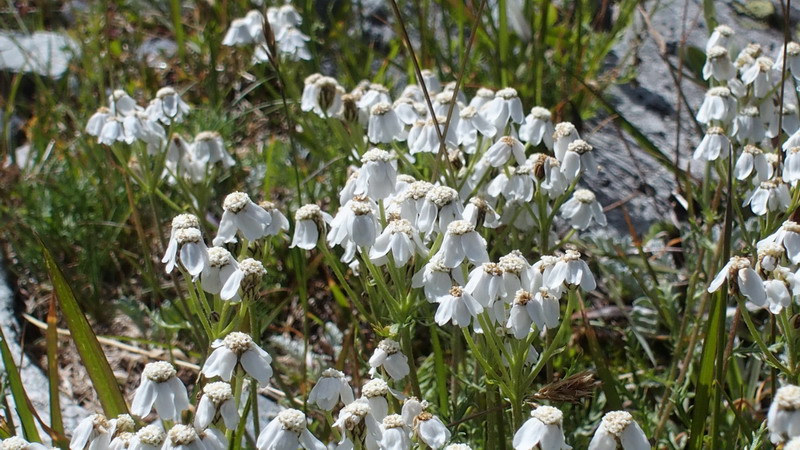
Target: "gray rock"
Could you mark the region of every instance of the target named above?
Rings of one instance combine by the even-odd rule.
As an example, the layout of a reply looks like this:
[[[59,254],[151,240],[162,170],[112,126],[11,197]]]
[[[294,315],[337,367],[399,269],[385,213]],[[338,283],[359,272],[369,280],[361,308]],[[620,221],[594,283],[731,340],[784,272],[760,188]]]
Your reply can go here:
[[[67,70],[70,60],[80,54],[80,46],[71,38],[64,34],[54,32],[40,31],[28,34],[1,31],[0,36],[0,69],[17,73],[22,72],[31,73],[54,78],[60,78]]]
[[[0,265],[0,327],[6,339],[11,352],[20,371],[27,395],[40,417],[49,425],[49,381],[42,369],[33,362],[20,346],[20,323],[14,307],[14,297],[13,292],[8,285],[6,270]],[[85,409],[76,404],[74,400],[65,395],[61,395],[61,402],[64,426],[66,431],[74,429],[80,419],[90,414]],[[14,424],[19,424],[19,417],[14,417]],[[5,367],[0,367],[0,374],[5,371]],[[40,429],[42,436],[48,435]],[[9,398],[9,404],[14,404]]]

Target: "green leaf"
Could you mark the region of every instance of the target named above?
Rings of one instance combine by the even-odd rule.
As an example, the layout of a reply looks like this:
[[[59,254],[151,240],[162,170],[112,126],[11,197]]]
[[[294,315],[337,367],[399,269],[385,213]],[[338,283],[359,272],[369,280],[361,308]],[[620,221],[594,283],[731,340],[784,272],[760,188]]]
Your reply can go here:
[[[26,440],[34,442],[41,442],[36,425],[34,416],[35,412],[27,396],[16,364],[7,343],[1,328],[0,330],[0,353],[2,357],[2,361],[14,401],[17,413],[20,419],[23,433]]]
[[[74,342],[96,392],[106,417],[115,417],[120,414],[128,414],[128,408],[116,379],[92,328],[81,310],[73,292],[57,263],[44,243],[39,239],[48,273],[51,279],[53,289]]]
[[[60,380],[58,368],[58,345],[57,322],[57,306],[55,296],[51,296],[47,318],[47,328],[45,336],[46,340],[47,358],[47,372],[49,380],[50,408],[50,426],[56,435],[53,442],[61,448],[67,448],[69,443],[64,436],[64,431],[60,400]]]

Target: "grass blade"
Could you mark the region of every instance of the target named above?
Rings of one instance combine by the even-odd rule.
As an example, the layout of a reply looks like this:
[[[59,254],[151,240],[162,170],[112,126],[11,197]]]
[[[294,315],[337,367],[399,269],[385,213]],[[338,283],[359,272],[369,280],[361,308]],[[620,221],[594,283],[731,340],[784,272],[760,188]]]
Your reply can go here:
[[[59,437],[63,438],[64,434],[63,420],[61,410],[59,385],[60,387],[60,380],[58,368],[58,341],[57,318],[57,308],[55,296],[51,296],[47,318],[47,329],[45,334],[47,354],[47,373],[49,381],[50,411],[50,427]],[[59,442],[54,442],[62,448],[66,448],[68,441],[59,439]]]
[[[35,412],[30,402],[26,393],[16,364],[14,360],[2,329],[0,329],[0,353],[2,357],[2,361],[8,381],[9,387],[11,391],[24,436],[29,441],[40,442],[39,434],[36,425],[34,416]]]
[[[120,388],[95,334],[80,307],[71,288],[67,282],[63,273],[45,244],[40,239],[45,264],[52,283],[55,294],[82,361],[92,382],[106,417],[115,417],[120,414],[128,413],[128,409]]]

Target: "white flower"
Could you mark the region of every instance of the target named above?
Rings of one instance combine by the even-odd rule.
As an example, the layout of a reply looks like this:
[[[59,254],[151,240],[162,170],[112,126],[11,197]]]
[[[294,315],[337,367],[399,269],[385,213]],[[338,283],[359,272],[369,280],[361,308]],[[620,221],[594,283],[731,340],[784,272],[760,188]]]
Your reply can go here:
[[[48,450],[44,445],[37,443],[30,443],[21,438],[16,436],[13,436],[0,442],[0,450]]]
[[[369,404],[372,415],[377,421],[381,422],[388,414],[388,402],[386,398],[390,391],[388,384],[383,380],[378,377],[367,382],[362,388],[362,398],[366,399]]]
[[[70,442],[70,450],[83,450],[87,448],[90,450],[102,450],[107,448],[110,443],[114,432],[113,425],[101,414],[94,414],[83,419],[77,424]]]
[[[270,224],[265,229],[266,236],[275,236],[289,229],[289,222],[285,215],[278,209],[275,204],[269,201],[262,201],[258,205],[269,214],[271,218]]]
[[[729,88],[720,86],[709,89],[705,95],[704,100],[698,112],[696,117],[699,122],[703,124],[708,124],[712,121],[727,123],[732,120],[736,112],[736,99],[732,96]]]
[[[311,55],[305,43],[311,39],[294,26],[286,26],[275,34],[275,40],[280,53],[286,55],[292,60],[296,61],[303,60],[311,60]],[[264,62],[269,59],[261,56],[257,60]],[[260,45],[257,49],[267,50],[266,45]]]
[[[536,317],[538,322],[543,322],[541,319],[542,316],[541,307],[538,303],[533,301],[533,295],[529,292],[521,289],[517,291],[510,313],[508,321],[505,325],[511,332],[516,339],[524,339],[531,331],[531,326],[534,322],[533,318]],[[537,322],[537,328],[542,329]]]
[[[237,364],[241,364],[244,371],[259,382],[259,385],[263,387],[267,385],[272,375],[270,364],[272,360],[271,356],[257,345],[249,335],[239,332],[232,332],[222,340],[218,339],[213,342],[211,346],[214,350],[204,364],[201,373],[208,378],[218,376],[225,381],[230,381]]]
[[[783,450],[800,450],[800,437],[796,437],[798,438],[793,438],[789,441],[783,446]]]
[[[752,212],[759,216],[763,215],[770,211],[786,211],[789,207],[791,203],[791,196],[789,192],[788,185],[779,178],[760,182],[758,186],[752,191],[743,204],[743,206],[750,205]]]
[[[330,245],[346,245],[349,241],[359,248],[370,247],[374,244],[377,236],[380,231],[380,224],[375,214],[375,209],[374,202],[367,198],[363,197],[354,197],[343,206],[331,222],[331,229],[327,236],[327,240]]]
[[[396,158],[390,153],[381,149],[373,148],[363,154],[361,160],[363,165],[359,170],[355,185],[354,195],[358,196],[365,195],[374,200],[379,200],[384,199],[395,193],[397,178],[397,165]]]
[[[402,96],[393,103],[392,108],[403,125],[413,125],[419,121],[424,121],[427,117],[427,107],[423,104],[417,102],[414,98],[407,96]]]
[[[466,444],[457,443],[451,444],[450,444],[445,447],[444,450],[473,450],[471,449],[473,448]]]
[[[523,144],[518,140],[512,136],[503,136],[486,151],[481,160],[484,163],[492,167],[499,167],[505,165],[513,155],[518,165],[524,165],[526,161],[525,150]]]
[[[336,420],[332,426],[340,429],[342,437],[337,449],[351,449],[355,446],[349,436],[351,436],[357,439],[363,439],[368,449],[376,449],[379,443],[382,439],[382,430],[380,424],[373,415],[368,401],[364,398],[360,398],[342,408]]]
[[[741,80],[744,84],[753,86],[753,95],[757,98],[763,98],[775,85],[780,80],[780,76],[773,69],[774,62],[770,58],[762,56],[757,58],[754,64],[741,74]]]
[[[736,115],[733,125],[732,136],[734,136],[739,143],[756,143],[762,141],[766,134],[765,123],[757,106],[749,106],[742,109],[740,114]]]
[[[166,137],[166,132],[162,126],[151,118],[145,113],[137,112],[122,119],[123,133],[123,139],[126,143],[131,144],[137,140],[147,143],[148,153],[153,155],[163,148]]]
[[[434,450],[436,450],[444,446],[451,436],[450,432],[439,418],[427,412],[423,412],[414,417],[414,431],[421,441],[426,444]]]
[[[778,444],[790,439],[800,436],[800,387],[793,385],[785,385],[778,389],[768,411],[767,421],[767,425],[770,435],[770,439],[773,444]]]
[[[476,232],[474,227],[471,223],[464,220],[457,220],[450,223],[447,228],[439,253],[445,266],[452,268],[457,268],[466,257],[473,265],[481,264],[489,260],[488,253],[486,247],[486,241]]]
[[[456,127],[458,143],[465,146],[468,153],[474,152],[477,141],[478,133],[480,133],[483,137],[491,139],[496,135],[497,131],[493,124],[486,119],[483,115],[479,114],[477,109],[473,106],[468,106],[460,111],[459,116],[460,119]]]
[[[519,250],[513,250],[509,253],[499,258],[497,266],[502,271],[503,293],[503,298],[510,303],[517,291],[521,289],[529,289],[533,282],[533,276],[534,272],[532,267]]]
[[[301,99],[301,109],[304,111],[312,111],[321,117],[334,117],[338,116],[343,107],[343,97],[345,93],[344,89],[338,84],[337,80],[331,77],[326,77],[319,74],[313,74],[305,79],[305,84]]]
[[[715,46],[706,51],[707,60],[703,68],[703,79],[707,80],[711,78],[718,81],[726,81],[735,77],[737,72],[730,59],[727,48],[720,46]]]
[[[431,95],[440,92],[442,88],[441,83],[436,73],[428,69],[421,70],[422,79],[420,84],[424,84],[430,96]]]
[[[222,42],[222,45],[229,46],[237,46],[255,43],[263,39],[263,30],[264,18],[261,12],[257,10],[250,10],[245,17],[234,19],[231,24]]]
[[[717,46],[721,46],[727,48],[730,44],[730,37],[734,35],[734,30],[730,27],[726,25],[718,25],[714,30],[709,38],[707,42],[706,48],[706,52],[708,52],[713,48]]]
[[[766,305],[769,311],[774,314],[779,314],[785,308],[790,306],[792,298],[792,292],[790,292],[798,283],[796,275],[784,267],[779,266],[770,272],[773,279],[764,280],[764,287],[766,294]]]
[[[495,98],[495,93],[491,89],[485,88],[479,88],[474,97],[470,101],[468,106],[474,107],[480,111],[483,106]]]
[[[790,135],[794,134],[800,127],[800,117],[798,117],[798,113],[796,105],[786,102],[781,110],[781,115],[783,116],[781,125],[784,132]],[[770,129],[768,137],[776,137],[778,134],[777,124],[778,120],[775,119],[770,122]]]
[[[580,139],[576,139],[567,145],[567,149],[561,162],[561,171],[568,182],[572,182],[580,175],[585,172],[591,176],[597,175],[598,166],[592,152],[593,147],[586,142]]]
[[[138,111],[142,111],[141,107],[137,105],[135,100],[122,90],[118,89],[113,91],[111,95],[109,95],[108,100],[112,115],[125,116],[131,115]]]
[[[484,306],[489,306],[506,297],[506,291],[503,270],[499,264],[490,262],[476,267],[469,273],[469,280],[464,289],[471,294],[474,299]]]
[[[154,406],[159,417],[164,420],[180,421],[181,412],[189,408],[189,401],[186,388],[177,376],[176,370],[169,362],[163,361],[148,363],[143,370],[139,386],[136,390],[131,407],[131,412],[140,417],[146,417]]]
[[[168,431],[162,450],[209,450],[203,443],[196,429],[190,425],[176,424]]]
[[[304,87],[301,96],[301,111],[308,112],[314,110],[318,107],[318,100],[320,91],[320,87],[315,83],[324,76],[319,73],[315,73],[304,78]]]
[[[796,80],[800,78],[800,45],[796,42],[789,42],[783,46],[779,47],[773,68],[777,71],[783,71],[784,49],[786,53],[786,68]]]
[[[354,395],[351,387],[345,378],[344,373],[333,369],[326,369],[310,392],[308,398],[308,402],[316,405],[320,408],[327,411],[332,411],[340,399],[346,405],[354,402]]]
[[[522,141],[533,146],[536,146],[543,142],[549,150],[553,148],[553,135],[555,131],[554,126],[551,120],[551,114],[549,110],[540,106],[532,107],[530,114],[525,119],[525,123],[519,128],[519,136]]]
[[[423,287],[425,295],[429,302],[436,302],[437,298],[447,294],[452,286],[454,281],[459,285],[464,285],[463,276],[461,270],[454,270],[446,266],[440,254],[438,252],[428,261],[429,262],[412,277],[412,287],[417,288]]]
[[[559,160],[544,154],[540,153],[529,156],[528,163],[532,168],[532,173],[540,188],[547,193],[551,199],[555,199],[564,193],[568,187],[569,183],[561,171]]]
[[[576,189],[572,197],[562,205],[561,209],[562,215],[565,219],[569,220],[572,227],[579,230],[585,230],[590,225],[593,219],[599,226],[607,226],[607,221],[600,204],[597,202],[595,194],[586,189]]]
[[[173,122],[179,123],[182,122],[184,116],[190,112],[190,106],[183,101],[178,93],[172,87],[163,87],[156,93],[156,98],[151,101],[146,110],[146,112],[151,119],[160,121],[166,125],[168,125]]]
[[[133,438],[129,446],[129,450],[159,450],[161,449],[166,438],[166,433],[160,425],[156,424],[151,424],[140,429]]]
[[[199,221],[196,216],[189,214],[181,214],[173,218],[170,238],[162,263],[167,264],[166,270],[168,274],[173,270],[178,254],[179,248],[185,243],[193,243],[192,241],[199,232]],[[198,263],[196,254],[197,246],[186,250],[186,262],[183,264],[188,267],[191,266],[195,270]],[[183,230],[197,230],[195,231],[181,231]],[[184,260],[182,253],[181,260]],[[181,239],[179,240],[179,234]]]
[[[255,294],[254,290],[260,285],[262,279],[266,272],[261,262],[251,258],[247,258],[238,264],[222,286],[219,294],[222,300],[236,300],[240,298],[238,292],[240,287],[245,294],[245,298],[252,298]]]
[[[568,149],[569,144],[580,139],[579,133],[573,124],[569,122],[561,122],[555,126],[553,134],[553,142],[554,140],[553,148],[555,157],[559,162],[563,162],[566,153]]]
[[[225,243],[236,242],[236,232],[240,230],[248,241],[254,241],[267,235],[266,231],[272,221],[272,216],[252,201],[247,193],[241,192],[233,192],[226,197],[223,203],[224,212],[221,219],[217,235],[213,242],[216,247]]]
[[[198,403],[193,425],[198,429],[202,430],[207,428],[214,420],[219,415],[222,419],[225,427],[231,430],[235,430],[240,420],[239,413],[235,402],[230,384],[223,381],[207,383],[203,388],[203,395]]]
[[[482,106],[480,110],[489,121],[493,123],[496,129],[500,132],[504,130],[509,121],[518,124],[522,123],[524,119],[523,107],[516,90],[512,88],[505,88],[496,92],[494,99]]]
[[[437,124],[440,131],[443,135],[446,147],[457,147],[458,141],[456,131],[456,127],[449,126],[446,135],[444,135],[444,125],[446,121],[444,117],[430,118],[415,122],[409,132],[407,139],[409,146],[409,150],[412,155],[423,152],[432,153],[439,153],[440,145],[439,135],[436,131]]]
[[[385,339],[380,341],[369,361],[371,367],[370,374],[374,374],[377,369],[382,367],[392,379],[397,380],[403,379],[409,372],[408,358],[400,350],[400,345],[396,341],[389,339]]]
[[[410,431],[402,417],[396,414],[385,416],[382,422],[382,437],[379,445],[382,450],[407,450],[411,448]]]
[[[224,168],[228,168],[233,166],[235,162],[231,155],[226,150],[221,136],[218,132],[210,131],[205,131],[197,134],[192,147],[195,159],[204,164],[209,164],[213,165],[221,162]]]
[[[204,430],[195,430],[197,431],[203,445],[205,446],[206,450],[228,450],[228,443],[224,433],[215,428],[208,428]]]
[[[492,197],[496,198],[501,195],[509,202],[524,203],[530,202],[533,197],[534,189],[534,185],[531,166],[527,165],[513,167],[508,167],[506,171],[499,173],[489,184],[486,189],[486,193]]]
[[[213,247],[208,250],[208,263],[201,273],[201,285],[204,291],[213,294],[219,294],[226,283],[238,268],[238,264],[231,254],[225,249],[221,247]],[[238,301],[238,291],[232,299]]]
[[[134,433],[125,431],[127,432],[117,432],[116,436],[112,440],[109,445],[108,450],[127,450],[132,442],[135,435]]]
[[[390,98],[388,89],[384,86],[376,83],[368,85],[368,88],[357,102],[357,106],[368,114],[373,106],[379,103],[384,103],[391,104],[392,102],[391,98]]]
[[[88,134],[92,136],[99,137],[101,133],[103,127],[108,119],[112,114],[109,108],[101,106],[90,118],[87,122],[85,130]]]
[[[125,135],[122,120],[116,116],[108,115],[98,135],[98,143],[108,145],[112,145],[116,142],[125,142]]]
[[[763,281],[756,271],[751,266],[750,259],[734,256],[729,261],[712,281],[708,288],[708,292],[712,293],[718,290],[727,279],[732,288],[740,292],[752,302],[758,306],[764,306],[766,302],[766,293],[764,287]]]
[[[757,261],[760,268],[765,271],[773,271],[778,266],[785,251],[783,245],[773,242],[765,242],[763,241],[758,243],[757,248]]]
[[[450,322],[462,328],[470,325],[471,321],[479,314],[483,312],[483,306],[460,286],[452,286],[447,294],[440,297],[437,300],[439,304],[434,319],[438,325],[443,326]]]
[[[529,450],[538,446],[542,450],[567,450],[572,448],[565,441],[564,433],[562,428],[563,414],[559,409],[549,406],[540,406],[531,412],[531,418],[525,422],[515,434],[513,440],[513,446],[515,450]]]
[[[397,200],[399,207],[401,217],[409,221],[417,227],[418,217],[423,208],[427,194],[434,187],[431,183],[424,181],[414,181],[409,184],[407,188],[403,193],[398,195]]]
[[[746,145],[743,152],[737,160],[734,170],[734,174],[738,180],[744,180],[748,178],[755,169],[758,181],[765,181],[772,177],[772,173],[771,167],[764,152],[759,148],[753,145]],[[800,168],[800,161],[798,161],[798,168]],[[786,170],[784,170],[784,180],[785,179]]]
[[[369,255],[370,260],[376,265],[380,266],[386,264],[389,260],[388,255],[390,251],[396,267],[404,267],[415,253],[421,256],[428,255],[428,250],[421,241],[418,231],[414,229],[411,223],[407,220],[400,218],[390,220],[383,232],[377,237],[374,244],[370,250]]]
[[[785,248],[789,259],[794,264],[800,264],[800,224],[790,220],[786,220],[776,232],[765,238],[756,245],[760,248],[766,244],[771,243],[775,243]]]
[[[784,162],[782,177],[787,183],[794,183],[800,180],[800,146],[790,147],[786,152],[786,156]]]
[[[375,143],[390,143],[395,140],[403,141],[405,137],[403,134],[404,129],[403,124],[389,103],[384,102],[380,102],[371,107],[367,135],[370,142]]]
[[[625,450],[649,450],[652,448],[647,438],[637,422],[634,421],[630,413],[623,411],[613,411],[606,414],[603,418],[589,445],[589,450],[616,450],[618,443]]]
[[[540,329],[555,329],[559,324],[560,309],[558,299],[550,290],[542,286],[534,296],[533,302],[537,304],[536,308],[528,309],[529,314],[533,313],[537,313],[541,311],[542,316],[538,317],[534,314],[532,314],[532,318]]]
[[[730,153],[730,140],[726,137],[722,128],[714,126],[708,128],[704,137],[694,153],[693,158],[697,160],[709,161],[713,161],[719,158],[727,158]]]
[[[315,204],[308,204],[298,209],[295,213],[295,231],[290,248],[299,247],[306,250],[310,250],[316,247],[319,237],[320,231],[325,229],[325,223],[332,222],[332,217],[328,214],[324,212]]]
[[[447,90],[434,95],[432,104],[434,115],[447,118],[451,105],[453,105],[453,111],[450,120],[449,126],[457,129],[460,121],[460,108],[457,97],[456,99],[452,90]]]
[[[573,250],[567,250],[565,254],[559,258],[543,282],[551,292],[558,290],[564,282],[569,285],[578,285],[585,291],[589,292],[596,288],[596,282],[586,262],[580,259],[581,254]]]
[[[463,219],[471,223],[476,229],[480,227],[492,228],[496,228],[500,226],[500,217],[493,207],[485,200],[479,197],[472,197],[467,203],[463,211]]]
[[[433,186],[427,193],[416,218],[416,226],[422,232],[428,235],[434,231],[443,232],[447,230],[450,223],[454,221],[462,219],[463,208],[456,190],[446,186]]]

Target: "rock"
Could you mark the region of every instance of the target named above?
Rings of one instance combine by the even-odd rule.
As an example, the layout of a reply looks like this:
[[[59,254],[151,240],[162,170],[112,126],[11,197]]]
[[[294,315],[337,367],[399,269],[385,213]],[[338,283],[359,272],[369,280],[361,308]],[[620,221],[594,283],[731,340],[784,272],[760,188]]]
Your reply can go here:
[[[17,73],[22,72],[31,73],[54,78],[59,78],[65,73],[72,58],[80,54],[79,44],[65,34],[43,31],[39,31],[29,35],[13,32],[1,31],[0,36],[0,69]]]
[[[20,370],[26,393],[38,414],[49,425],[49,380],[43,371],[25,354],[20,346],[20,322],[14,306],[14,295],[8,284],[7,274],[4,268],[0,265],[0,326],[17,365]],[[61,405],[65,430],[73,430],[80,419],[90,414],[85,409],[76,404],[74,399],[61,395]],[[18,425],[20,420],[15,416],[14,423]],[[41,428],[40,434],[47,436]],[[4,367],[0,367],[0,372],[4,371]],[[13,409],[13,402],[9,401]]]

